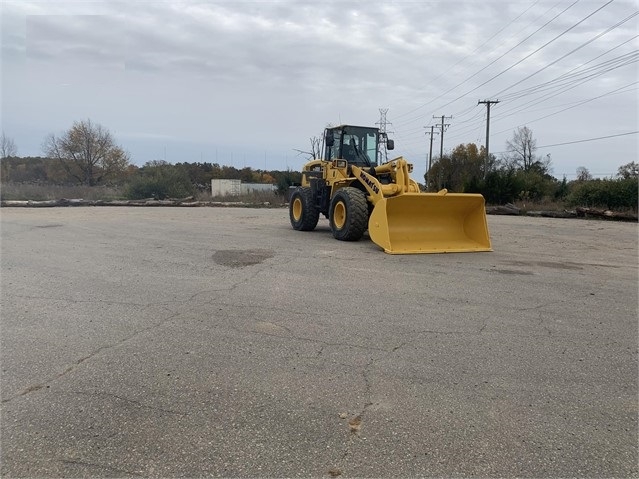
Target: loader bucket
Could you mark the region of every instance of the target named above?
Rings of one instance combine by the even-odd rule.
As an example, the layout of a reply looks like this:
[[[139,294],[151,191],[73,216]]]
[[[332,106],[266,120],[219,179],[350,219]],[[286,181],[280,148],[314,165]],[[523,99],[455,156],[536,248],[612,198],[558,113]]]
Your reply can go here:
[[[385,253],[396,254],[492,251],[487,225],[484,198],[481,194],[437,193],[408,193],[402,195],[381,199],[375,206],[369,220],[369,234],[372,241],[384,249]]]

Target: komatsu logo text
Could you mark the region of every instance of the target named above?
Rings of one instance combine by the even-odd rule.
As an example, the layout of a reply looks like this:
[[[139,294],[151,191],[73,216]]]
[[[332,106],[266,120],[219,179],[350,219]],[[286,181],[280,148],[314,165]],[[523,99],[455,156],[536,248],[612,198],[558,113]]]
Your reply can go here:
[[[377,185],[371,179],[366,176],[364,172],[361,172],[360,177],[361,180],[367,185],[377,194],[379,194],[379,189]]]

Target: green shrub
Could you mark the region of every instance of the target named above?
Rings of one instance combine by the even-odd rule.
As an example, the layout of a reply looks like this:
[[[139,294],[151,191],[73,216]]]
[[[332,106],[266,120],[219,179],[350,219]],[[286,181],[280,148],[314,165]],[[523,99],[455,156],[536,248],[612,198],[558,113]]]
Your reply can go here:
[[[156,199],[177,198],[182,198],[194,195],[196,190],[190,179],[187,171],[183,167],[162,162],[151,162],[142,167],[131,180],[127,188],[126,193],[127,198],[132,199],[137,199],[152,198]]]
[[[556,185],[556,188],[554,194],[554,199],[560,201],[565,200],[565,199],[569,193],[569,189],[568,184],[566,177],[567,176],[564,176],[561,182]]]
[[[567,198],[567,203],[571,206],[594,207],[606,208],[612,210],[626,209],[630,208],[636,211],[639,199],[639,182],[637,178],[632,177],[623,179],[598,179],[587,181],[573,183],[570,193]]]
[[[276,171],[271,173],[274,178],[276,182],[278,194],[286,196],[288,192],[289,187],[301,183],[301,174],[302,173],[288,170],[284,172]]]
[[[504,204],[514,202],[522,189],[522,185],[520,180],[516,175],[514,170],[500,170],[494,171],[487,174],[484,180],[473,185],[468,185],[468,189],[464,191],[470,192],[478,187],[479,191],[484,197],[487,203],[492,204]]]

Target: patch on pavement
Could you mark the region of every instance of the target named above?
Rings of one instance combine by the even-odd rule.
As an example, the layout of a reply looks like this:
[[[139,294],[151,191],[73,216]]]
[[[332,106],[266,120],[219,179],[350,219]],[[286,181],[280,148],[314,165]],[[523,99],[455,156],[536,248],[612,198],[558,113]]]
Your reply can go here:
[[[264,321],[257,321],[254,326],[254,330],[257,332],[269,334],[285,333],[289,331],[285,328],[272,322]]]
[[[259,264],[268,259],[274,257],[274,251],[270,250],[254,249],[256,250],[222,250],[216,251],[213,255],[213,259],[217,264],[233,268],[240,268]]]

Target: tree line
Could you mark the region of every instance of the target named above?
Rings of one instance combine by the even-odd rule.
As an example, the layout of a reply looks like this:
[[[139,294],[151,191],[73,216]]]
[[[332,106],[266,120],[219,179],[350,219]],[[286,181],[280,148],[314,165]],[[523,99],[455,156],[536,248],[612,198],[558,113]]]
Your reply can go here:
[[[212,179],[236,179],[246,183],[263,183],[276,185],[279,193],[285,193],[289,186],[301,182],[300,172],[273,170],[254,170],[249,167],[238,169],[234,167],[205,162],[190,163],[186,162],[171,164],[164,161],[151,161],[140,167],[130,164],[123,168],[106,172],[101,167],[94,168],[93,177],[89,177],[83,181],[78,181],[77,176],[70,174],[60,161],[46,157],[16,157],[0,158],[0,178],[3,183],[25,183],[43,185],[70,186],[80,185],[93,186],[111,186],[123,188],[125,196],[131,199],[150,198],[164,199],[191,196],[199,192],[210,191]]]
[[[611,209],[623,209],[630,208],[637,212],[639,184],[639,164],[633,161],[619,167],[616,177],[605,179],[594,179],[585,167],[578,167],[576,180],[568,181],[565,176],[560,180],[552,176],[552,163],[550,155],[543,157],[537,155],[536,141],[530,129],[524,126],[514,132],[512,140],[507,142],[507,152],[500,159],[492,155],[487,159],[485,148],[472,143],[458,145],[450,153],[436,160],[425,177],[428,191],[436,191],[445,188],[452,192],[481,193],[489,204],[505,204],[520,201],[526,203],[538,203],[543,201],[560,202],[570,206],[601,207]]]
[[[250,167],[238,168],[206,162],[168,164],[164,161],[151,161],[140,167],[131,164],[129,156],[116,142],[108,130],[88,119],[73,123],[71,128],[59,136],[51,134],[43,141],[43,157],[18,157],[15,143],[3,133],[0,139],[0,178],[2,182],[93,186],[102,185],[123,187],[128,198],[178,198],[192,195],[199,191],[210,189],[211,179],[238,179],[244,182],[275,184],[281,193],[300,181],[300,172],[254,170]],[[569,182],[565,177],[560,181],[552,175],[552,163],[550,155],[543,157],[537,155],[536,141],[530,128],[522,127],[514,132],[512,140],[507,142],[507,153],[498,159],[494,155],[486,156],[485,148],[472,143],[457,145],[451,152],[436,160],[425,177],[424,188],[430,192],[445,188],[452,192],[481,193],[489,204],[505,204],[519,201],[533,203],[544,201],[562,202],[572,206],[601,207],[612,209],[637,208],[639,184],[639,164],[633,161],[619,167],[616,178],[594,180],[586,168],[580,167],[575,180]]]
[[[116,142],[109,130],[89,120],[74,122],[70,129],[58,136],[52,134],[47,136],[43,144],[43,157],[18,157],[15,143],[2,133],[1,141],[0,178],[2,182],[46,184],[52,185],[119,186],[124,187],[125,195],[132,199],[153,197],[158,199],[186,197],[201,191],[210,190],[212,179],[237,179],[245,182],[275,184],[280,192],[285,192],[290,185],[300,181],[300,172],[254,170],[250,167],[238,168],[206,162],[170,164],[164,161],[150,161],[141,167],[131,164],[129,156]]]

